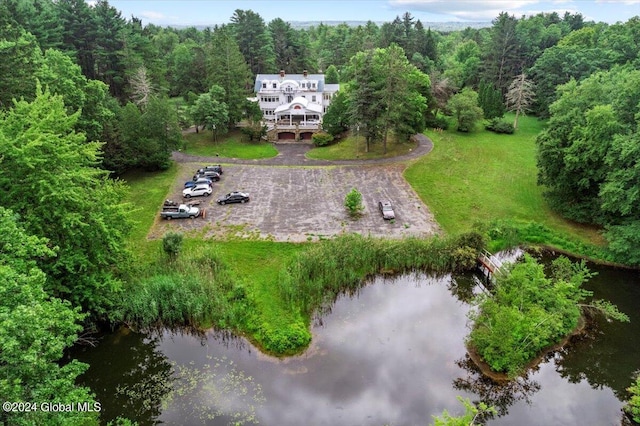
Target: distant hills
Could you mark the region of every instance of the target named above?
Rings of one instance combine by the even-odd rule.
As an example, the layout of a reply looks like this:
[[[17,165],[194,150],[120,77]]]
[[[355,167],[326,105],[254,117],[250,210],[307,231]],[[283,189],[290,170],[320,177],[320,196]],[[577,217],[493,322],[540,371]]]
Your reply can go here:
[[[460,31],[470,27],[476,29],[490,27],[493,25],[490,21],[482,22],[461,22],[453,21],[451,22],[422,22],[424,28],[431,28],[432,30],[445,32],[450,31]],[[321,23],[325,25],[334,26],[344,23],[351,27],[356,27],[360,25],[365,26],[368,21],[289,21],[292,27],[299,29],[305,29],[313,26],[317,26]],[[381,26],[386,21],[373,21],[377,26]]]
[[[442,32],[461,31],[469,27],[476,29],[490,27],[493,25],[490,21],[482,22],[463,22],[453,21],[451,22],[423,22],[423,26],[432,30]],[[360,25],[365,26],[368,21],[342,21],[337,20],[333,21],[288,21],[294,29],[305,29],[322,24],[330,26],[336,26],[344,23],[351,27],[356,27]],[[194,27],[199,30],[203,30],[208,27],[212,28],[216,25],[212,24],[213,25],[171,25],[172,28],[181,29],[189,27]],[[386,21],[373,21],[377,26],[381,26]]]

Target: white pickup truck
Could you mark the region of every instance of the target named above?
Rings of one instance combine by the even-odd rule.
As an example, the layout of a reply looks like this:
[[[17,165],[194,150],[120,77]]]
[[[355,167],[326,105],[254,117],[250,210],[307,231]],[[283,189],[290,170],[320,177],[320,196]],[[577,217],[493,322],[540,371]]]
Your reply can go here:
[[[164,206],[160,214],[161,217],[170,220],[176,218],[189,218],[194,219],[199,216],[201,212],[199,208],[194,206],[190,206],[185,204],[181,204],[178,206]]]

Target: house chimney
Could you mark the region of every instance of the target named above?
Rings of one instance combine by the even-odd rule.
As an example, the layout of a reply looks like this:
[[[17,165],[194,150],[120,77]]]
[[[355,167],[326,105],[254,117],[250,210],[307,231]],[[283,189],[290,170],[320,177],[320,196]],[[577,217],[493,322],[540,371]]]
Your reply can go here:
[[[306,78],[308,76],[308,72],[305,68],[305,70],[303,70],[303,76]]]
[[[281,69],[280,72],[280,77],[283,78],[285,77],[285,70]]]

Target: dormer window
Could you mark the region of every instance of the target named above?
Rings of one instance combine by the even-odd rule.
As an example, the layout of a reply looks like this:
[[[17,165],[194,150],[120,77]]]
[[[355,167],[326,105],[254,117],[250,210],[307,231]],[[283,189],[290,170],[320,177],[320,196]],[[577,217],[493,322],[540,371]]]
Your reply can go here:
[[[316,83],[312,83],[312,88],[316,89],[314,88],[316,88]]]
[[[277,84],[275,83],[273,83],[272,86],[273,89],[276,89],[277,88]]]
[[[267,88],[267,83],[265,82],[262,83],[262,88],[265,89]]]

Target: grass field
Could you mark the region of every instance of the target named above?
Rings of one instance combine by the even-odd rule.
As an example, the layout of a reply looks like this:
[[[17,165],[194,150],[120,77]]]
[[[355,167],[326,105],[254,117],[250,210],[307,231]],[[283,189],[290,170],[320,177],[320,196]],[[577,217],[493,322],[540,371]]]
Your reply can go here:
[[[215,142],[211,131],[205,130],[198,133],[188,133],[183,136],[184,142],[184,151],[188,154],[213,157],[217,156],[229,158],[254,159],[270,158],[277,156],[277,151],[270,143],[264,142],[255,142],[243,141],[247,138],[240,131],[235,130],[225,135],[218,135]]]
[[[543,189],[537,185],[536,150],[535,137],[543,128],[543,122],[531,117],[524,117],[519,119],[519,127],[515,135],[503,135],[481,130],[466,134],[453,131],[436,132],[430,131],[424,133],[434,141],[434,150],[413,164],[405,171],[405,177],[434,214],[437,220],[448,233],[458,233],[471,229],[476,222],[485,222],[496,219],[506,219],[518,221],[535,221],[565,235],[574,236],[584,242],[600,244],[602,240],[597,230],[567,221],[552,212],[542,196]]]
[[[405,154],[416,147],[416,144],[410,141],[397,143],[391,137],[387,145],[387,153],[383,154],[383,147],[381,142],[370,145],[370,152],[365,152],[365,140],[363,136],[358,137],[351,135],[336,143],[325,147],[316,147],[309,151],[306,156],[311,159],[334,160],[374,159],[379,158],[387,158],[394,157]]]

